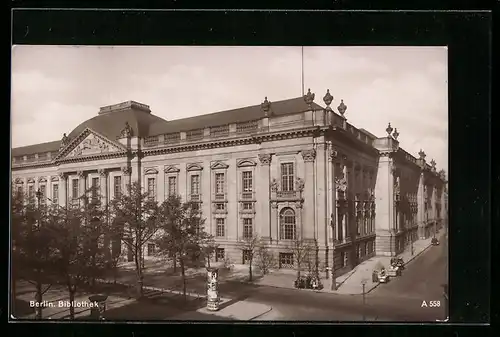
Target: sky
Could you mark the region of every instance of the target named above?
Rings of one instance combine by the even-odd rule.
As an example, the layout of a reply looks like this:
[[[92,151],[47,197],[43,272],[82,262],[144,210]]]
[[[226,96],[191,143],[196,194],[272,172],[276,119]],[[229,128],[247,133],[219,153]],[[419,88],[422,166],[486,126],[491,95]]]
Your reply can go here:
[[[328,88],[335,99],[331,106],[336,109],[342,98],[348,107],[345,116],[351,124],[382,137],[389,122],[399,131],[400,147],[417,157],[420,149],[426,151],[428,163],[434,158],[438,168],[448,170],[448,112],[447,47],[304,47],[302,60],[302,47],[201,47],[186,46],[152,47],[54,46],[20,46],[12,47],[11,119],[12,147],[17,147],[62,139],[63,133],[69,133],[80,123],[97,115],[100,107],[131,100],[149,105],[153,114],[169,120],[260,104],[266,95],[271,102],[301,96],[303,87],[316,94],[315,103],[325,106],[322,99]],[[305,83],[302,85],[302,63]]]

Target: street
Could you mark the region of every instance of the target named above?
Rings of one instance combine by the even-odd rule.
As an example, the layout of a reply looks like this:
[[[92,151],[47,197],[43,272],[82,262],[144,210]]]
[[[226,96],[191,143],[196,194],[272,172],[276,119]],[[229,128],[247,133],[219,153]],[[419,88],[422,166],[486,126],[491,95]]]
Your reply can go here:
[[[387,321],[432,321],[445,319],[445,309],[442,284],[447,283],[448,246],[444,237],[439,246],[432,246],[408,264],[401,277],[393,279],[387,284],[382,284],[366,296],[365,316],[366,320]],[[271,312],[259,318],[261,320],[284,320],[347,321],[358,321],[363,319],[363,301],[361,295],[341,295],[267,287],[253,287],[245,292],[245,300],[268,304],[274,308]],[[230,283],[221,285],[221,292],[231,292]],[[430,301],[440,301],[440,307],[430,308]],[[424,300],[428,306],[421,307]],[[238,288],[241,294],[241,284]]]

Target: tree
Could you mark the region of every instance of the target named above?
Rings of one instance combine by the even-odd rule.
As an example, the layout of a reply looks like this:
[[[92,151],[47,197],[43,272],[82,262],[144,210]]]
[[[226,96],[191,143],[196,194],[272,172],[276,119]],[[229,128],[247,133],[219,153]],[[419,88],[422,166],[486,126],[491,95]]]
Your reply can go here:
[[[54,246],[57,250],[56,269],[56,273],[63,279],[69,294],[70,308],[70,318],[74,319],[75,312],[74,303],[75,295],[78,288],[83,285],[88,278],[89,272],[89,259],[90,255],[89,242],[90,242],[89,229],[86,225],[85,212],[80,209],[70,207],[62,208],[58,206],[53,206],[49,215],[49,222],[56,237]]]
[[[35,300],[39,305],[35,306],[36,319],[42,319],[42,299],[45,292],[49,290],[54,280],[51,272],[54,267],[54,250],[52,244],[54,235],[47,224],[47,209],[35,202],[34,198],[29,199],[25,197],[23,193],[17,192],[12,197],[12,221],[11,226],[12,238],[12,276],[14,279],[12,292],[15,300],[15,279],[21,278],[34,285],[36,289]],[[44,290],[43,285],[47,285]]]
[[[300,279],[302,266],[304,262],[305,262],[310,258],[310,254],[313,249],[313,245],[310,242],[303,239],[294,239],[289,248],[293,253],[297,268],[297,280]]]
[[[210,235],[202,244],[202,253],[204,257],[206,262],[206,266],[209,268],[211,267],[210,262],[216,251],[219,246],[220,245],[216,244],[214,238]]]
[[[203,229],[204,220],[202,220],[200,211],[196,204],[191,202],[182,203],[180,197],[172,195],[160,206],[160,229],[159,236],[156,240],[160,254],[167,255],[173,252],[179,260],[183,285],[183,292],[185,300],[186,298],[186,278],[185,274],[186,264],[203,258],[203,244],[209,241],[210,236]]]
[[[114,231],[116,231],[133,256],[136,268],[137,284],[137,292],[139,297],[143,297],[143,271],[144,267],[142,258],[145,245],[151,240],[158,230],[158,203],[146,193],[142,192],[141,187],[138,183],[134,183],[128,187],[129,193],[122,194],[110,202],[110,208]]]
[[[256,262],[260,269],[263,275],[267,275],[269,271],[275,264],[274,256],[273,255],[265,244],[262,244],[258,246],[257,251],[257,260]]]
[[[248,263],[249,267],[249,281],[251,282],[253,278],[252,270],[252,266],[255,254],[260,243],[260,239],[255,233],[250,236],[244,236],[238,243],[238,247],[243,253],[243,257],[244,263]]]

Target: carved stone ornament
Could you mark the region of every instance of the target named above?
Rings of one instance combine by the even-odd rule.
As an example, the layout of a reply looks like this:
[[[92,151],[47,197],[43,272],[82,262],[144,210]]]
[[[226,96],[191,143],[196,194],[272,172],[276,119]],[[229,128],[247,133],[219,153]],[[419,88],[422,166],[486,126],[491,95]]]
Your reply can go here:
[[[127,166],[123,166],[125,167],[121,167],[121,169],[122,173],[126,175],[130,175],[132,171],[131,167]]]
[[[59,179],[64,180],[66,177],[66,173],[64,172],[60,172],[58,173]]]
[[[335,149],[331,149],[329,153],[329,157],[331,161],[333,161],[337,159],[338,155],[338,151]]]
[[[271,154],[259,154],[258,157],[262,165],[270,165],[271,161]]]
[[[387,134],[388,132],[388,137],[391,137],[391,133],[393,132],[393,127],[392,129],[391,123],[389,123],[387,128],[386,129]]]
[[[432,159],[430,163],[432,167],[432,170],[435,171],[436,169],[436,163],[434,159]]]
[[[270,100],[269,102],[266,95],[264,102],[262,103],[261,104],[261,108],[264,112],[266,117],[268,116],[270,110],[271,104]]]
[[[426,156],[425,152],[421,149],[420,150],[418,154],[419,154],[419,159],[424,160]]]
[[[102,153],[109,152],[110,149],[109,144],[93,134],[89,134],[83,141],[68,154],[68,157],[72,157],[86,155],[100,154]]]
[[[304,189],[305,184],[303,179],[298,177],[297,176],[295,183],[296,190],[302,192]]]
[[[312,149],[308,150],[304,150],[300,153],[302,153],[303,160],[306,162],[311,162],[315,160],[316,156],[316,150]]]
[[[343,178],[337,179],[339,178],[335,179],[335,183],[336,185],[337,191],[341,192],[345,192],[346,191],[348,186],[345,178]]]
[[[303,205],[302,201],[296,201],[295,204],[295,208],[297,209],[301,209]]]
[[[277,179],[275,178],[273,178],[270,184],[270,187],[273,192],[277,192],[279,188],[279,183]]]
[[[395,128],[393,133],[392,135],[395,140],[397,140],[397,139],[399,135],[398,130],[397,132],[397,128]]]
[[[337,108],[342,117],[344,117],[344,115],[347,109],[347,107],[344,103],[342,98],[340,104]]]
[[[327,111],[331,111],[332,110],[330,106],[334,98],[330,93],[328,88],[327,91],[327,92],[323,98],[323,100],[326,105],[326,109]]]
[[[129,138],[133,136],[133,130],[130,126],[128,122],[125,122],[125,125],[120,134],[119,138]]]
[[[24,183],[23,179],[19,178],[16,178],[15,180],[15,184],[24,184]]]
[[[311,106],[315,98],[315,94],[310,92],[312,91],[309,88],[308,91],[306,95],[304,95],[304,101],[305,101],[307,105]]]
[[[61,142],[60,149],[61,149],[67,145],[68,145],[70,140],[68,136],[64,132]]]
[[[77,175],[79,178],[83,178],[85,175],[84,171],[79,171],[78,170]]]
[[[102,177],[106,177],[107,175],[107,171],[104,169],[99,169],[98,172],[99,176]]]
[[[271,206],[273,209],[277,209],[278,207],[278,203],[274,201],[271,202]]]

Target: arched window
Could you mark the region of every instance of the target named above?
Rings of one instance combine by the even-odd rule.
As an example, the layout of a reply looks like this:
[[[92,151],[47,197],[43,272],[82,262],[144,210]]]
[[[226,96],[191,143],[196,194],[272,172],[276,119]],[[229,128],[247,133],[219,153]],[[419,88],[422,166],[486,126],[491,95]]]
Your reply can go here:
[[[289,240],[293,240],[295,239],[296,227],[296,218],[295,213],[292,209],[288,208],[282,210],[280,218],[280,235],[281,239]]]

